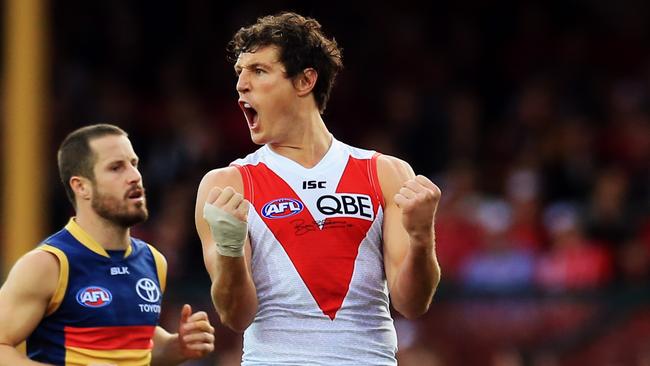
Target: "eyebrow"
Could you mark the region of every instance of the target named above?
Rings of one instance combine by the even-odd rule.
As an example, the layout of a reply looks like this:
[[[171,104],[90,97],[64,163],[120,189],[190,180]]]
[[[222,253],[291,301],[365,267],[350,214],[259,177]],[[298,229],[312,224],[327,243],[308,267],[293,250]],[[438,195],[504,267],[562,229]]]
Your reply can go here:
[[[106,161],[106,165],[109,166],[115,164],[120,164],[131,163],[136,162],[134,163],[139,163],[140,160],[138,156],[134,156],[130,158],[112,158]]]
[[[270,69],[272,65],[270,64],[275,63],[279,61],[274,61],[269,63],[263,62],[254,62],[250,64],[242,66],[242,65],[235,64],[234,67],[236,73],[239,73],[241,70],[246,69],[254,69],[258,67],[263,67],[261,68]]]

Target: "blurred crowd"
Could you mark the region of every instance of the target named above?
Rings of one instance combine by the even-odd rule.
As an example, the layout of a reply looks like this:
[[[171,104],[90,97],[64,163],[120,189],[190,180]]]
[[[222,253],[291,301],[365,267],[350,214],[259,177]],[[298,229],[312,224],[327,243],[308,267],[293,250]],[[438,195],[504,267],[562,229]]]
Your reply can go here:
[[[54,153],[63,136],[80,125],[102,122],[115,123],[129,131],[141,161],[151,216],[134,233],[159,247],[169,261],[168,308],[189,299],[210,312],[209,284],[193,222],[195,193],[202,175],[255,149],[236,101],[235,76],[223,50],[233,33],[259,16],[291,9],[317,18],[344,48],[344,68],[323,119],[341,141],[402,158],[439,185],[444,193],[436,222],[437,248],[444,279],[434,305],[422,321],[411,322],[397,317],[401,365],[650,365],[650,264],[650,4],[645,2],[567,1],[484,2],[467,0],[394,9],[380,1],[371,5],[330,2],[309,5],[288,1],[221,4],[207,0],[147,2],[118,1],[92,2],[76,0],[50,3],[51,21],[51,182],[56,182]],[[239,336],[220,328],[215,363],[226,366],[238,358]],[[64,225],[71,210],[59,184],[51,185],[51,229]]]

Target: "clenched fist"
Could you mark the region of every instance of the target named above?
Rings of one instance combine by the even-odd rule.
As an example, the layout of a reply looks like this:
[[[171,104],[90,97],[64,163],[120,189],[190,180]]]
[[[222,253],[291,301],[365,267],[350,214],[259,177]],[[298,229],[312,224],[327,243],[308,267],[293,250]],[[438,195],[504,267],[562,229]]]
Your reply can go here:
[[[243,198],[241,194],[236,192],[233,188],[229,186],[223,189],[216,187],[212,188],[208,195],[204,207],[203,216],[210,228],[211,235],[216,245],[217,251],[220,255],[232,257],[242,257],[244,254],[244,245],[247,233],[247,215],[249,207],[249,202]]]
[[[402,210],[402,223],[405,229],[411,237],[425,237],[428,235],[433,235],[433,223],[435,214],[441,195],[440,189],[426,177],[419,175],[414,178],[406,181],[394,197],[395,204]]]
[[[247,215],[249,206],[249,202],[244,199],[243,195],[235,191],[232,187],[229,186],[222,189],[218,187],[213,187],[208,194],[206,202],[230,214],[239,220],[245,222],[247,221]]]

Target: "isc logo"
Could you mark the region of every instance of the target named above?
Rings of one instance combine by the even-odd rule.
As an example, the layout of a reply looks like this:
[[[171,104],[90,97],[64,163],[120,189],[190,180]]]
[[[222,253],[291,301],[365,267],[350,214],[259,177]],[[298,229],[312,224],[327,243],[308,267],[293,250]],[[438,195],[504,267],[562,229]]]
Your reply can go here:
[[[303,181],[302,184],[302,189],[322,189],[326,188],[326,183],[327,182],[323,181],[307,180],[309,181]]]
[[[279,198],[281,199],[276,199],[267,203],[262,207],[261,212],[262,216],[274,219],[279,218],[283,218],[291,216],[296,214],[302,211],[304,206],[303,203],[298,200],[289,198]]]
[[[76,299],[78,303],[85,307],[96,308],[102,307],[107,305],[111,303],[112,299],[112,294],[108,290],[98,286],[90,286],[79,290],[76,296]]]

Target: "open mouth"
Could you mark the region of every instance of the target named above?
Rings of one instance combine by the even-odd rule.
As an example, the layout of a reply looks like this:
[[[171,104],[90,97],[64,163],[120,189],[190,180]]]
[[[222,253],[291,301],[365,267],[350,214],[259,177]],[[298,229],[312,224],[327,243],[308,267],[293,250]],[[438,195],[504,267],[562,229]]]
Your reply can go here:
[[[258,122],[258,114],[256,110],[254,109],[250,103],[243,101],[240,100],[239,103],[240,107],[244,113],[245,117],[250,128],[252,129],[256,127]]]
[[[136,189],[129,190],[127,193],[127,198],[131,200],[143,200],[144,198],[144,189],[142,188],[134,188]]]

